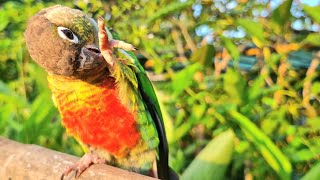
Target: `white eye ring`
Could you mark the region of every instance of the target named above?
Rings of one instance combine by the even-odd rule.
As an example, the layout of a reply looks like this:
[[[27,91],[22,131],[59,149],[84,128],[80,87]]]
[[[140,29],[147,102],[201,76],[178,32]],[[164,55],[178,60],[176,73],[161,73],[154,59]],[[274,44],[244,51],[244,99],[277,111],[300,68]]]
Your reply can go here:
[[[63,39],[65,39],[75,44],[79,43],[79,39],[78,38],[70,29],[60,26],[57,29],[59,36]]]

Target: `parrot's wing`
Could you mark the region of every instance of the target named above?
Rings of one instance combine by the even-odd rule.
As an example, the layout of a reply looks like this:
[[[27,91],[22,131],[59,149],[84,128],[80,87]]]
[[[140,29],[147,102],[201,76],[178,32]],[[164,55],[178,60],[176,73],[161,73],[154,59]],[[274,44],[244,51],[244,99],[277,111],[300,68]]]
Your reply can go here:
[[[160,108],[159,103],[152,85],[149,79],[146,74],[144,69],[137,59],[134,53],[122,50],[118,51],[129,58],[133,61],[136,68],[135,72],[138,83],[138,89],[145,103],[146,107],[150,114],[156,127],[160,142],[159,147],[159,161],[157,166],[158,168],[158,174],[160,179],[165,179],[165,180],[169,179],[168,153],[168,145],[165,131],[164,126],[163,119]],[[119,36],[116,33],[112,33],[113,39],[120,40]]]
[[[149,111],[156,126],[160,142],[159,147],[159,152],[158,173],[160,178],[163,179],[168,179],[168,173],[169,169],[168,164],[168,145],[165,132],[163,120],[159,104],[154,90],[152,85],[143,68],[132,52],[126,52],[130,55],[139,71],[135,73],[137,78],[139,91],[145,103],[148,110]]]

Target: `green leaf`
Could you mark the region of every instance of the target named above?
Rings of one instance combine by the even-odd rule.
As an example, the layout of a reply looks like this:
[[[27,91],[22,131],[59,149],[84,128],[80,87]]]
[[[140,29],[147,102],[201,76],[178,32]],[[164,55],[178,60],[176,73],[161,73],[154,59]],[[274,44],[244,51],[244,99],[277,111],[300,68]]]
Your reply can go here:
[[[205,112],[207,107],[206,104],[202,103],[204,104],[194,104],[192,108],[192,113],[185,123],[184,123],[177,128],[176,129],[173,134],[173,141],[177,141],[184,137],[187,133],[189,133],[192,127],[193,127],[197,122],[198,124],[200,119],[203,123],[203,116]]]
[[[187,67],[184,69],[178,72],[173,76],[172,80],[173,96],[177,96],[181,93],[187,88],[191,86],[193,82],[193,76],[196,72],[200,70],[202,66],[198,63],[196,63],[192,65]]]
[[[51,108],[55,109],[53,104],[52,101],[51,96],[49,92],[43,92],[45,93],[41,93],[33,102],[30,109],[31,111],[29,119],[31,123],[31,121],[33,121],[38,124],[47,119],[45,118],[50,110]]]
[[[159,104],[163,118],[163,122],[165,127],[166,134],[168,143],[170,144],[173,143],[174,139],[174,129],[173,120],[169,114],[167,110],[166,105],[165,107],[162,101],[163,97],[162,98],[161,93],[158,93],[158,90],[154,87],[155,92],[157,95]]]
[[[181,180],[199,180],[197,179],[206,180],[216,179],[215,180],[225,179],[225,173],[229,163],[230,163],[232,157],[234,146],[234,134],[232,130],[227,131],[222,133],[209,142],[209,143],[197,156],[191,163],[184,172],[181,177]]]
[[[191,7],[194,2],[195,1],[191,1],[193,0],[182,3],[180,1],[178,2],[173,2],[156,11],[154,15],[150,17],[147,21],[147,24],[149,24],[158,19],[163,18],[175,12],[179,12],[186,8]]]
[[[215,50],[213,45],[208,45],[208,44],[206,45],[201,47],[196,50],[192,55],[191,59],[195,62],[199,62],[205,66],[211,66],[213,62],[213,59],[215,54]]]
[[[314,165],[312,169],[307,172],[308,173],[304,175],[301,179],[302,180],[319,180],[320,178],[320,163],[316,163],[318,164]]]
[[[52,124],[51,125],[53,118],[57,116],[57,111],[52,102],[50,93],[49,91],[41,93],[36,99],[35,99],[31,105],[30,111],[31,111],[30,115],[26,120],[24,123],[24,134],[27,134],[27,136],[21,137],[24,141],[24,142],[31,143],[40,143],[38,142],[37,142],[39,134],[40,135],[50,135],[50,131],[49,129],[51,128]]]
[[[252,123],[251,120],[246,117],[235,110],[230,110],[230,114],[239,125],[240,126],[242,130],[249,139],[251,139],[255,146],[260,152],[264,158],[271,167],[278,175],[281,179],[286,180],[287,180],[291,179],[292,167],[290,162],[287,158],[275,144],[270,140],[268,136],[264,134],[261,130]]]
[[[320,23],[320,6],[313,6],[315,7],[311,6],[303,5],[303,11],[307,13],[305,14],[308,14],[315,22]]]
[[[237,23],[245,29],[248,35],[249,34],[255,41],[255,39],[259,41],[259,42],[256,43],[257,46],[260,46],[264,44],[265,43],[265,39],[263,34],[264,32],[262,24],[254,21],[250,19],[239,19],[238,18]]]
[[[7,16],[6,11],[2,9],[1,11],[0,9],[0,31],[2,31],[6,28],[10,21],[9,22],[9,17]]]
[[[320,46],[320,34],[318,33],[312,33],[308,35],[303,41],[303,43],[308,44],[310,44],[316,46]]]
[[[239,60],[240,56],[240,53],[237,47],[232,41],[232,40],[224,36],[221,36],[222,43],[227,50],[229,54],[230,54],[233,60]]]
[[[307,121],[307,125],[311,127],[311,129],[318,130],[320,130],[320,117],[319,116],[314,118],[309,118]]]
[[[289,23],[288,19],[292,16],[291,15],[290,11],[293,0],[288,0],[286,1],[285,1],[272,12],[272,21],[276,22],[276,23],[282,27],[284,27],[284,24]]]
[[[256,99],[259,98],[260,95],[262,95],[265,89],[264,90],[265,81],[264,77],[260,76],[258,77],[254,80],[252,85],[249,89],[249,99],[250,101],[254,101],[254,103]]]
[[[292,161],[295,162],[304,162],[309,161],[313,159],[318,155],[316,154],[320,154],[320,150],[317,149],[313,150],[306,148],[307,149],[303,149],[294,153],[294,155],[292,157]]]
[[[235,104],[239,105],[243,102],[245,95],[246,92],[244,91],[246,83],[243,77],[239,71],[236,71],[230,68],[226,73],[224,76],[224,82],[223,80],[224,85],[224,87],[223,85],[224,90],[230,98],[230,101]]]
[[[15,105],[17,107],[23,107],[27,106],[27,102],[25,98],[22,96],[20,96],[11,89],[10,88],[9,86],[1,81],[0,82],[0,101],[4,101],[6,103]]]
[[[184,137],[189,131],[190,133],[190,129],[192,128],[193,123],[188,120],[188,121],[184,123],[177,128],[175,130],[173,136],[174,137],[173,141],[177,141]]]

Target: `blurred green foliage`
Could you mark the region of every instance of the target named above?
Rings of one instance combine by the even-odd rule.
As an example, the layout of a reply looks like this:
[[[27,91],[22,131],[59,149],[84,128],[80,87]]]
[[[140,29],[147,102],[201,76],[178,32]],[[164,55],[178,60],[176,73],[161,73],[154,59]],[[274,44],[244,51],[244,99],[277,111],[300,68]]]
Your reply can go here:
[[[23,34],[28,19],[42,8],[58,4],[80,9],[96,19],[101,14],[107,21],[107,26],[112,27],[124,40],[132,43],[140,49],[138,54],[157,90],[165,120],[168,139],[170,146],[170,165],[185,179],[194,179],[201,175],[208,175],[214,171],[218,174],[216,179],[299,179],[307,174],[303,179],[317,179],[320,155],[320,78],[319,74],[320,54],[319,50],[320,40],[320,7],[303,4],[299,1],[236,0],[170,1],[166,0],[150,1],[107,1],[109,2],[75,0],[66,2],[62,1],[30,0],[0,2],[0,135],[25,143],[32,143],[79,156],[83,153],[78,144],[71,138],[67,136],[60,124],[60,116],[51,101],[50,91],[47,86],[46,75],[30,58],[26,49]]]

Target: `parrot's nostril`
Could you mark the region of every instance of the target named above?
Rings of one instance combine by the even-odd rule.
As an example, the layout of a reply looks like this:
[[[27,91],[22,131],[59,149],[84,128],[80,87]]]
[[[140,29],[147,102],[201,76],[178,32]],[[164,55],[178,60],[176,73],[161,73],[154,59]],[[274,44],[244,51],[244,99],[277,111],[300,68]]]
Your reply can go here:
[[[93,52],[99,54],[101,53],[99,49],[92,48],[88,48],[88,50]]]

